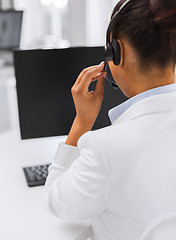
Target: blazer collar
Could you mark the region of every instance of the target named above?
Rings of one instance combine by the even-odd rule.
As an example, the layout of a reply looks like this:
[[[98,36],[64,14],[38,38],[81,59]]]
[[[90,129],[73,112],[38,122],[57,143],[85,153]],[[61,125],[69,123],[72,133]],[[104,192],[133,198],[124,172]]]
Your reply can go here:
[[[129,107],[141,100],[155,95],[162,94],[170,92],[176,92],[176,83],[171,83],[173,84],[164,85],[159,87],[153,88],[144,92],[141,93],[131,98],[117,106],[109,110],[108,114],[111,121],[112,124],[116,119],[120,117],[120,115],[126,111]]]
[[[119,123],[127,121],[133,119],[146,115],[151,114],[156,114],[156,113],[165,111],[170,110],[176,110],[176,92],[170,92],[168,93],[160,94],[149,97],[139,101],[133,105],[128,108],[125,112],[120,115],[120,117],[115,120],[112,125],[119,124]]]

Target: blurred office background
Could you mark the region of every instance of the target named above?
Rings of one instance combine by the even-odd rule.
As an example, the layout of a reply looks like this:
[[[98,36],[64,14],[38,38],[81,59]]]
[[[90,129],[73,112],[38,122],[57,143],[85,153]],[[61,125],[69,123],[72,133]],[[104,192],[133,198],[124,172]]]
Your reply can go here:
[[[0,0],[0,157],[1,163],[0,186],[1,191],[0,218],[0,239],[9,240],[13,239],[24,240],[39,239],[46,240],[50,239],[55,240],[85,239],[85,235],[88,224],[78,225],[66,225],[49,215],[44,207],[43,198],[43,194],[44,188],[36,187],[38,188],[29,189],[22,169],[25,167],[41,165],[50,163],[53,159],[60,141],[65,141],[66,135],[56,137],[21,140],[19,118],[19,111],[17,99],[17,89],[19,86],[19,80],[16,81],[13,63],[13,48],[19,47],[28,51],[16,51],[19,52],[27,52],[25,60],[26,60],[29,52],[50,52],[53,50],[39,50],[31,51],[31,49],[55,49],[54,52],[59,51],[66,51],[69,49],[56,49],[79,46],[105,46],[106,31],[110,18],[113,9],[119,0]],[[45,130],[48,125],[44,125],[44,120],[51,119],[56,120],[59,126],[57,118],[53,118],[46,110],[46,106],[50,108],[49,102],[53,99],[57,103],[59,98],[54,98],[53,89],[55,94],[62,97],[61,105],[64,106],[62,110],[65,114],[70,112],[70,102],[64,101],[65,93],[62,87],[54,88],[52,82],[62,82],[67,86],[63,80],[60,71],[62,67],[57,60],[48,61],[48,57],[41,55],[37,62],[35,53],[31,61],[18,60],[18,68],[21,78],[21,92],[22,100],[20,101],[24,106],[21,115],[28,123],[23,125],[28,129],[33,119]],[[72,77],[76,71],[74,66],[81,65],[84,61],[73,53],[68,59],[58,57],[65,63],[70,64],[73,68],[70,67],[68,71],[72,75],[67,79],[75,81],[76,76]],[[43,102],[39,97],[39,103],[47,113],[47,118],[40,118],[36,117],[38,112],[33,106],[37,105],[34,96],[42,96]],[[108,103],[116,103],[116,96],[122,100],[122,95],[120,91],[112,94],[105,94]],[[18,11],[23,11],[22,23],[18,19],[17,24],[13,19],[12,15],[15,13],[22,13]],[[24,109],[28,111],[30,103],[34,103],[30,109],[34,110],[34,114],[27,117],[24,113]],[[42,94],[41,90],[41,86],[48,90],[49,94]],[[39,77],[35,78],[33,73],[38,71],[43,73]],[[20,40],[13,42],[14,35],[20,35]],[[99,62],[103,60],[104,54],[104,48],[101,56],[97,54],[100,58]],[[38,82],[42,83],[33,88],[32,83]],[[47,64],[43,67],[42,62],[47,59]],[[87,55],[94,57],[90,50]],[[44,82],[44,76],[47,77],[48,82]],[[84,56],[87,63],[88,58],[81,52]],[[37,133],[31,131],[31,136]],[[38,177],[41,172],[36,168],[38,172]],[[22,101],[26,97],[28,101]],[[53,72],[58,73],[55,77]],[[5,11],[11,9],[16,11]],[[62,127],[65,123],[65,117],[63,123]],[[84,238],[80,238],[83,233]],[[25,62],[26,69],[23,67]],[[49,73],[45,74],[49,69]]]
[[[38,139],[21,140],[20,132],[16,86],[16,82],[14,70],[11,46],[4,48],[8,39],[9,43],[13,41],[14,34],[19,33],[19,24],[15,25],[8,11],[3,12],[2,10],[14,9],[15,10],[23,11],[23,17],[20,42],[18,46],[22,49],[40,49],[65,48],[71,46],[103,46],[105,43],[105,34],[112,10],[117,1],[111,0],[0,0],[0,155],[1,165],[0,188],[2,189],[0,211],[1,212],[0,223],[1,228],[0,235],[0,239],[14,239],[23,240],[25,235],[25,240],[32,239],[59,239],[76,239],[84,231],[88,224],[71,226],[73,225],[66,226],[48,214],[43,203],[43,193],[44,189],[39,187],[31,189],[27,188],[27,183],[24,175],[23,168],[26,167],[46,164],[52,162],[60,140],[65,142],[66,136]],[[10,37],[4,37],[4,32],[9,32]],[[6,17],[4,22],[4,12]],[[28,64],[29,68],[32,65]]]
[[[110,15],[114,6],[119,0],[0,0],[0,7],[3,9],[13,8],[17,10],[23,10],[24,12],[22,31],[20,47],[23,48],[37,48],[41,47],[46,48],[76,46],[81,46],[104,45],[105,41],[105,33],[110,17]]]
[[[21,33],[19,47],[22,49],[40,49],[65,48],[75,46],[103,46],[105,43],[105,38],[106,28],[107,28],[112,10],[118,0],[0,0],[0,10],[4,11],[10,9],[19,11],[23,10],[23,15]],[[12,49],[5,49],[1,48],[0,51],[0,126],[0,133],[6,131],[12,125],[14,113],[9,113],[15,111],[14,109],[9,110],[9,95],[8,97],[9,84],[15,88],[15,82]],[[13,31],[17,31],[14,27]],[[3,34],[2,30],[0,35]]]
[[[0,10],[6,10],[11,9],[23,11],[22,27],[19,47],[22,49],[42,49],[63,48],[79,46],[103,46],[105,43],[106,30],[110,20],[110,16],[114,7],[119,0],[0,0]],[[8,110],[8,99],[6,91],[8,82],[15,84],[12,54],[11,50],[0,49],[0,113],[1,117],[0,122],[0,130],[5,129],[9,126],[10,120]],[[4,61],[12,66],[9,67],[5,66]]]

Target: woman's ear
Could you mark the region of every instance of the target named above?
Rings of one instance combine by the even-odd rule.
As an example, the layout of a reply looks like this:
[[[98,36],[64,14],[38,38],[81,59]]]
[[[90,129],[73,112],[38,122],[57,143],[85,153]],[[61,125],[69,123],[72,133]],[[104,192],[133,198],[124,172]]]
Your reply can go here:
[[[121,54],[120,58],[120,62],[119,67],[121,67],[123,65],[124,61],[124,47],[122,41],[118,39],[119,40],[117,40],[120,46],[120,54]]]

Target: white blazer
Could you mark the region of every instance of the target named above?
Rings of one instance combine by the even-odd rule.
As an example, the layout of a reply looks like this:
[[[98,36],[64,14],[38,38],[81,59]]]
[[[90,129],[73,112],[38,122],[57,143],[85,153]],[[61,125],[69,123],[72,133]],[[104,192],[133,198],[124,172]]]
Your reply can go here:
[[[46,203],[51,212],[61,219],[71,220],[76,219],[91,219],[93,229],[96,240],[139,240],[142,236],[147,226],[155,219],[166,214],[176,211],[176,92],[170,92],[149,97],[136,103],[126,110],[111,126],[84,134],[78,141],[78,147],[69,146],[62,143],[60,144],[55,158],[50,168],[49,175],[46,184],[46,192],[45,197]],[[176,235],[173,238],[168,240],[176,239]]]

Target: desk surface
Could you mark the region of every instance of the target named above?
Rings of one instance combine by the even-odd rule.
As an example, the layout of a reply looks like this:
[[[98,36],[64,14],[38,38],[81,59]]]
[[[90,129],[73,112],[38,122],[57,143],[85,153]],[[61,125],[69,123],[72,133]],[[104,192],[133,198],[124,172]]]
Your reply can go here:
[[[64,141],[66,137],[56,137],[22,141],[20,138],[20,134],[18,120],[17,101],[15,83],[14,78],[8,74],[8,78],[4,83],[6,86],[10,116],[10,128],[3,132],[0,132],[0,159],[1,163],[0,186],[1,191],[0,204],[0,239],[7,240],[32,240],[72,240],[72,239],[76,240],[87,239],[87,236],[91,234],[91,229],[88,222],[66,223],[59,220],[49,214],[45,207],[43,199],[44,187],[29,188],[26,183],[22,169],[22,167],[47,163],[51,162],[55,154],[57,148],[60,141]]]

